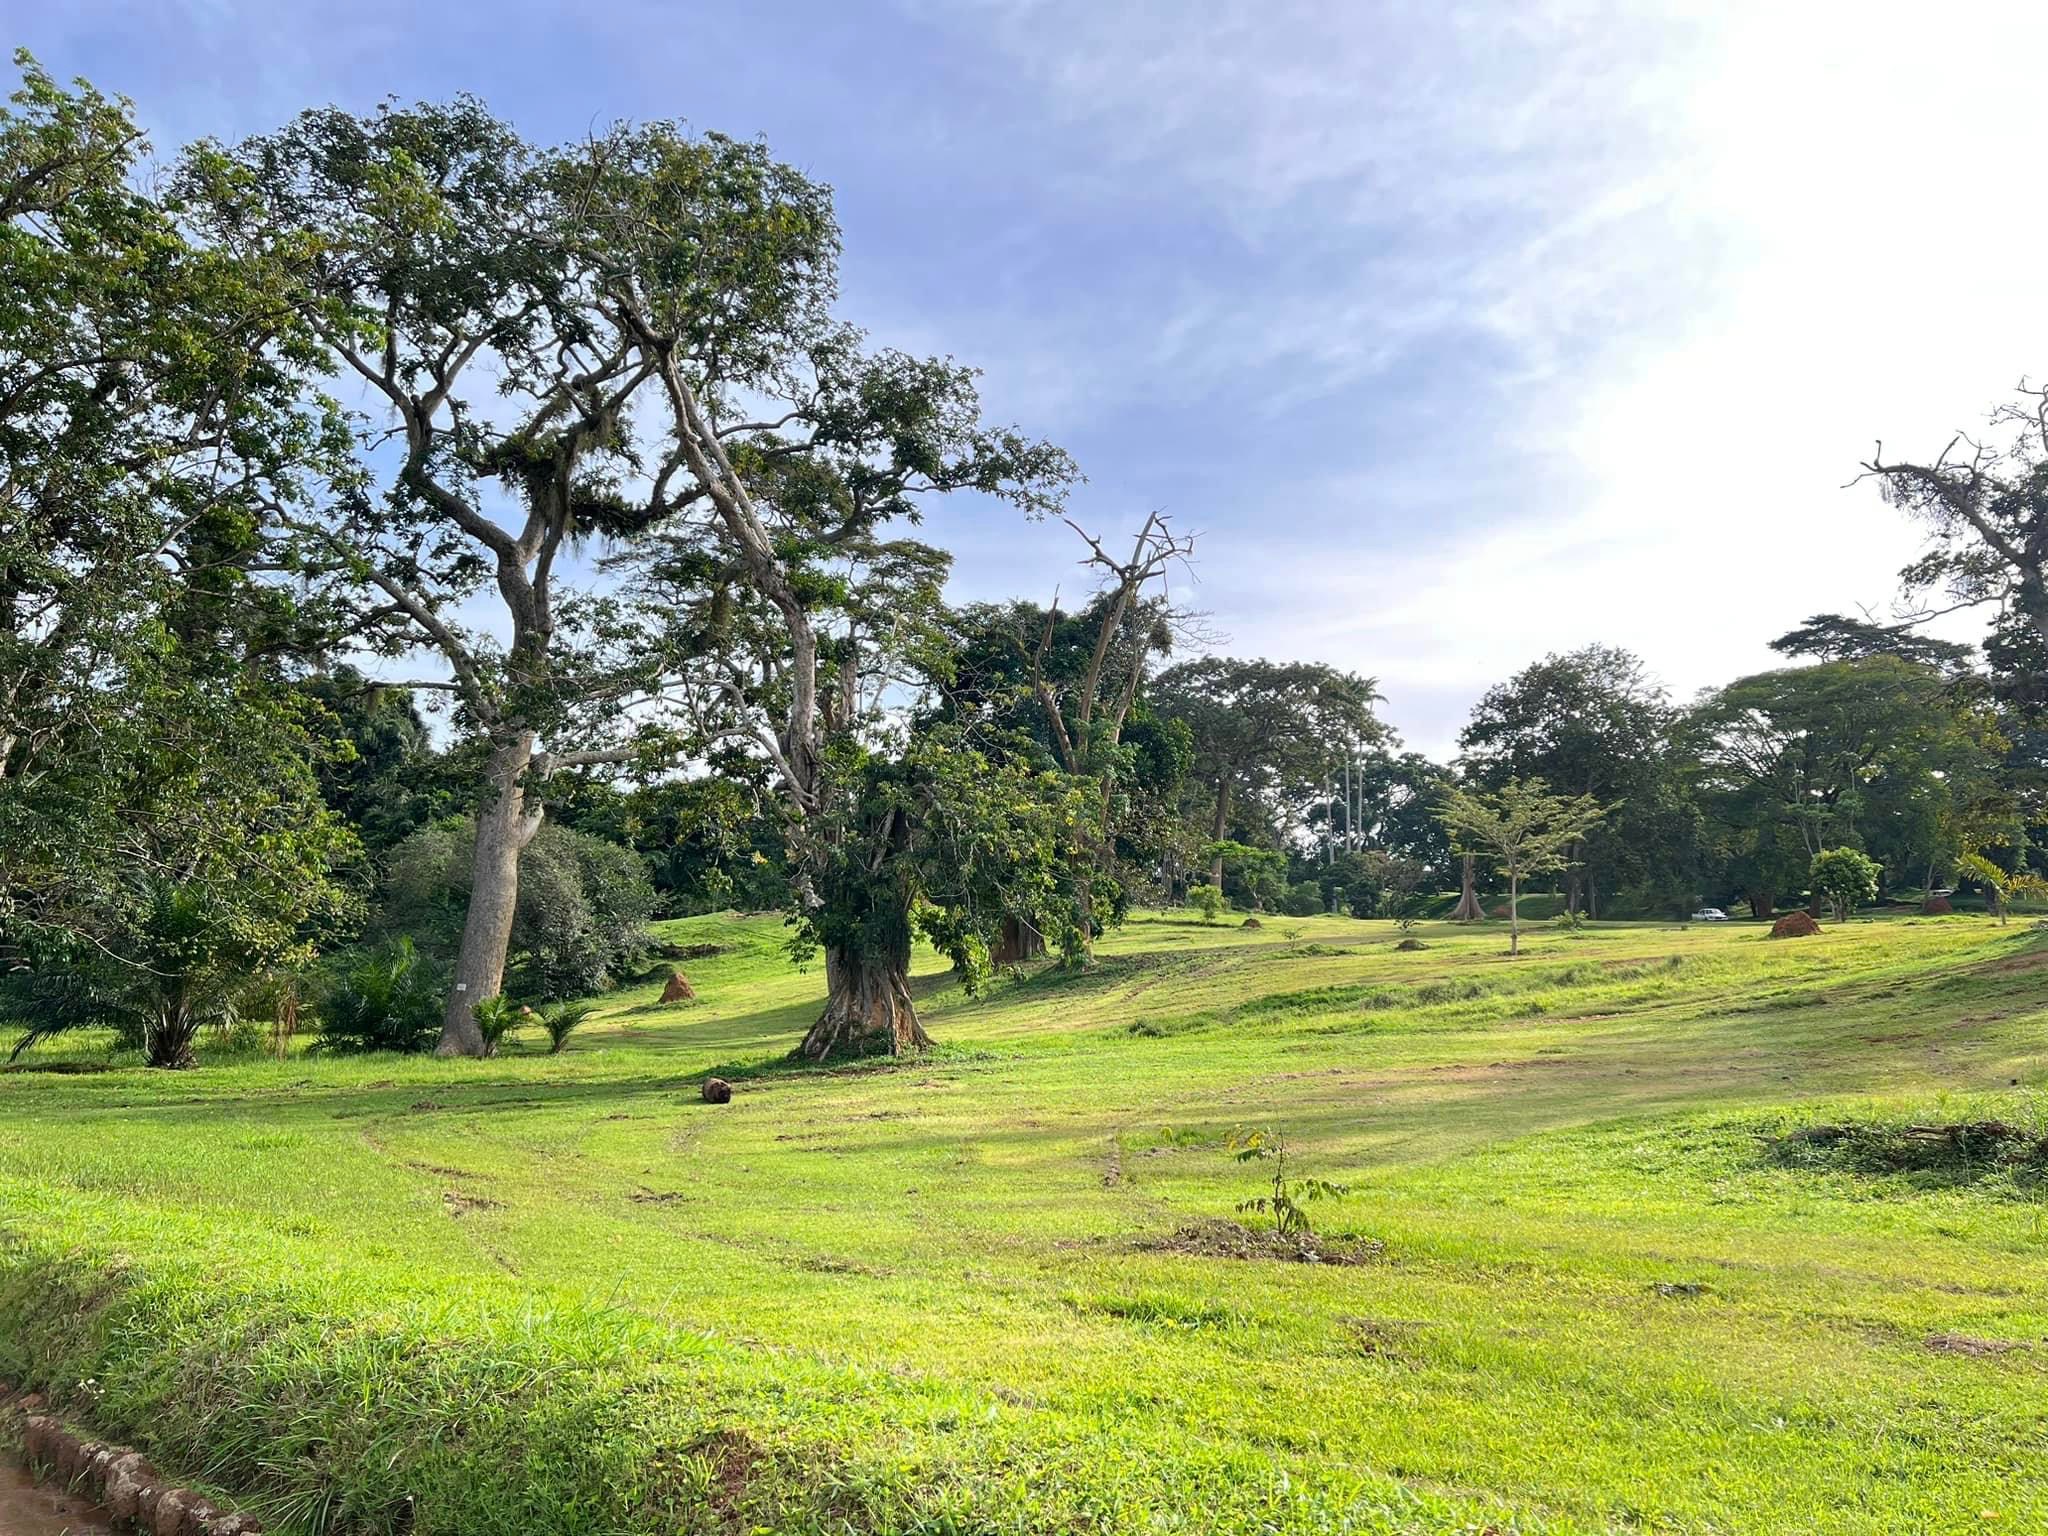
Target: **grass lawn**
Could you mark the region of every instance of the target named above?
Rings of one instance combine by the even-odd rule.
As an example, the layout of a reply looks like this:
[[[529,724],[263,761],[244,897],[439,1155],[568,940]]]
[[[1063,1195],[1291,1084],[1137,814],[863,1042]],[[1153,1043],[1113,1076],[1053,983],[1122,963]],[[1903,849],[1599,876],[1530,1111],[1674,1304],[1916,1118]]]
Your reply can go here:
[[[1259,931],[1146,916],[1110,937],[1089,973],[1041,972],[972,1001],[928,957],[916,986],[939,1052],[900,1066],[799,1071],[781,1061],[819,1006],[821,974],[789,967],[775,919],[705,918],[664,926],[664,937],[726,950],[685,964],[701,1000],[663,1008],[657,982],[614,995],[564,1052],[459,1064],[397,1058],[220,1061],[187,1073],[23,1071],[0,1076],[0,1374],[55,1390],[81,1419],[299,1529],[484,1533],[669,1531],[1894,1533],[2048,1529],[2048,1205],[2027,1178],[1986,1165],[1897,1174],[1771,1156],[1765,1136],[1817,1120],[2039,1118],[2030,1090],[2048,1081],[2048,938],[1963,916],[1862,922],[1784,943],[1747,924],[1540,931],[1511,963],[1503,930],[1424,925],[1420,953],[1379,922],[1268,919]],[[1207,1240],[1270,1173],[1224,1147],[1237,1126],[1283,1133],[1296,1171],[1350,1186],[1310,1211],[1341,1264],[1227,1256]],[[730,1106],[704,1105],[697,1086],[714,1069],[737,1084]],[[26,1058],[40,1069],[91,1054],[74,1038]]]

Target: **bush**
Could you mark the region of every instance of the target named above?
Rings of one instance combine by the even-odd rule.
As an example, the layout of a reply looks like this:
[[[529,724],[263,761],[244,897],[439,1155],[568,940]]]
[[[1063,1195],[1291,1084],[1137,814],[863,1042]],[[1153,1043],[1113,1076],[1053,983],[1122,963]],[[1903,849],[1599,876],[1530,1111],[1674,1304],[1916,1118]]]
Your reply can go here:
[[[550,1054],[561,1053],[573,1032],[583,1024],[594,1012],[594,1005],[587,1002],[568,1002],[543,1011],[541,1022],[550,1039]]]
[[[1850,848],[1835,848],[1816,854],[1811,861],[1809,877],[1815,895],[1826,900],[1838,921],[1846,921],[1855,907],[1874,899],[1878,889],[1880,866],[1860,851]]]
[[[384,1051],[415,1053],[431,1049],[439,1037],[442,996],[438,978],[407,936],[363,956],[341,974],[320,1007],[319,1044],[324,1049],[345,1053]]]
[[[1324,897],[1319,882],[1311,880],[1291,884],[1278,903],[1282,915],[1293,917],[1321,916],[1325,911]]]
[[[655,911],[656,897],[642,861],[630,850],[591,835],[546,823],[521,855],[510,959],[522,994],[550,1001],[603,991],[642,965],[652,943],[646,924]],[[434,954],[453,955],[468,900],[474,840],[473,822],[437,823],[410,836],[393,853],[377,923],[386,932],[414,935]]]
[[[1198,884],[1190,887],[1187,893],[1187,904],[1200,913],[1204,922],[1215,922],[1228,905],[1221,889],[1210,884]]]
[[[496,1056],[501,1042],[525,1022],[525,1015],[521,1008],[504,995],[500,994],[478,1000],[473,1006],[472,1015],[483,1042],[485,1057]]]

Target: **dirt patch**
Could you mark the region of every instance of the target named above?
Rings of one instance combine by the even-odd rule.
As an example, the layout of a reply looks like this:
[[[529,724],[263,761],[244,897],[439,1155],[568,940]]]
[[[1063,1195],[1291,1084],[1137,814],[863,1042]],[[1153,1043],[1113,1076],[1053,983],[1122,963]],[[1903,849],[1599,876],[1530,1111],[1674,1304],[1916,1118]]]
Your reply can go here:
[[[892,1271],[851,1260],[828,1255],[812,1255],[796,1259],[796,1267],[806,1272],[876,1278],[889,1276]]]
[[[2034,971],[2048,966],[2048,947],[2036,947],[2025,952],[1988,963],[1980,968],[1984,972],[1996,974]]]
[[[1364,1317],[1346,1317],[1341,1320],[1359,1354],[1393,1360],[1406,1359],[1407,1347],[1424,1325],[1418,1322]]]
[[[459,1217],[474,1211],[502,1209],[502,1203],[487,1197],[470,1195],[457,1191],[443,1191],[442,1200],[451,1215]]]
[[[1686,1281],[1684,1282],[1657,1282],[1653,1288],[1657,1295],[1669,1299],[1696,1299],[1709,1293],[1710,1287],[1702,1282]]]
[[[1806,911],[1796,911],[1776,920],[1771,928],[1769,936],[1774,939],[1817,935],[1822,931],[1819,923]]]
[[[2022,1341],[1988,1339],[1950,1332],[1931,1335],[1923,1340],[1923,1346],[1929,1353],[1970,1358],[1993,1358],[2029,1347]]]
[[[723,1526],[729,1529],[746,1528],[741,1516],[756,1466],[765,1458],[765,1452],[751,1439],[739,1431],[721,1431],[695,1447],[696,1453],[710,1462],[713,1472],[710,1501]]]
[[[1139,1251],[1173,1253],[1199,1257],[1343,1265],[1360,1265],[1372,1262],[1384,1254],[1384,1244],[1372,1239],[1338,1239],[1307,1233],[1282,1233],[1269,1228],[1252,1228],[1233,1221],[1213,1220],[1185,1225],[1167,1236],[1142,1241],[1136,1245]]]
[[[730,952],[732,946],[720,943],[697,943],[689,944],[665,943],[657,946],[655,953],[662,959],[673,961],[695,960],[709,958]]]

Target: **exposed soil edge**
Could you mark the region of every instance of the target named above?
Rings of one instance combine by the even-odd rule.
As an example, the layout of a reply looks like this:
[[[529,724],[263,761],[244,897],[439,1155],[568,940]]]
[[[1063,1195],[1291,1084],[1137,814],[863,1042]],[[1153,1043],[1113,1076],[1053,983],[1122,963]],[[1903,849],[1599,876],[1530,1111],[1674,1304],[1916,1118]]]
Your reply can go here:
[[[103,1508],[116,1531],[146,1533],[150,1536],[252,1536],[263,1528],[253,1516],[221,1509],[207,1498],[191,1490],[166,1484],[145,1457],[132,1449],[86,1438],[44,1409],[45,1401],[39,1393],[22,1393],[0,1381],[0,1430],[16,1441],[27,1466],[40,1479],[55,1479]]]

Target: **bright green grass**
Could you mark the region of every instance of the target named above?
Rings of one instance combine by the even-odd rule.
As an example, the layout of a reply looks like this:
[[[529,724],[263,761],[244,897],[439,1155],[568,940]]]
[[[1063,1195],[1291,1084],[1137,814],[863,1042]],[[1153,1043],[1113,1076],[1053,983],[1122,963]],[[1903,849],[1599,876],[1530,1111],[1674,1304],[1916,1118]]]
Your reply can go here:
[[[2012,1178],[1887,1178],[1787,1168],[1766,1157],[1760,1133],[1815,1116],[2033,1114],[2026,1086],[2047,1081],[2048,945],[2029,927],[1962,918],[1868,922],[1783,944],[1748,926],[1538,931],[1515,963],[1501,933],[1424,925],[1425,952],[1397,953],[1388,924],[1270,918],[1262,930],[1144,918],[1110,937],[1091,973],[1044,972],[970,1001],[927,959],[916,982],[939,1053],[901,1066],[820,1073],[780,1063],[817,1007],[821,978],[789,968],[774,920],[694,919],[666,936],[733,947],[687,966],[703,1001],[662,1009],[654,983],[614,996],[564,1053],[461,1064],[373,1057],[0,1078],[0,1372],[60,1390],[81,1415],[303,1527],[477,1533],[720,1530],[1003,1532],[1607,1531],[1884,1533],[2048,1528],[2048,1208]],[[1349,1199],[1313,1207],[1326,1233],[1384,1241],[1378,1262],[1347,1268],[1200,1257],[1145,1247],[1257,1191],[1221,1142],[1250,1124],[1286,1133],[1303,1172],[1349,1183]],[[704,1106],[696,1087],[714,1069],[739,1085],[730,1107]],[[1972,1355],[1930,1349],[1941,1335],[2022,1347]]]

